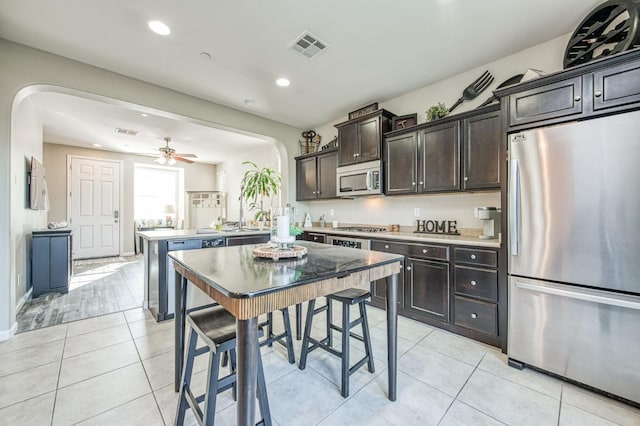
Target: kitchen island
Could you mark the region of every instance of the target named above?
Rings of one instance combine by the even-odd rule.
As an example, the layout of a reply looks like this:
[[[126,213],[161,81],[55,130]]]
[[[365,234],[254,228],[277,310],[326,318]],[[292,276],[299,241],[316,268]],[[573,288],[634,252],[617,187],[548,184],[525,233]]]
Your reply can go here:
[[[218,231],[213,229],[171,230],[158,230],[138,232],[137,235],[142,238],[144,250],[144,296],[143,307],[149,310],[157,321],[161,321],[173,318],[174,292],[172,262],[167,256],[170,251],[179,250],[190,250],[204,248],[215,248],[228,246],[261,243],[268,242],[270,235],[270,229],[261,229],[224,230]],[[210,298],[193,286],[189,292],[189,306],[199,306],[211,303]]]
[[[308,252],[302,259],[274,261],[270,259],[255,258],[253,254],[254,245],[221,248],[216,250],[196,250],[171,252],[168,256],[175,261],[176,310],[175,331],[175,384],[178,391],[184,351],[184,336],[187,281],[191,282],[218,302],[237,318],[238,386],[237,422],[242,425],[254,425],[254,419],[257,369],[258,339],[257,335],[258,315],[327,295],[348,288],[369,288],[371,282],[387,277],[387,319],[389,399],[394,401],[396,396],[397,350],[397,283],[402,256],[373,251],[353,249],[301,241],[296,243],[307,248]]]

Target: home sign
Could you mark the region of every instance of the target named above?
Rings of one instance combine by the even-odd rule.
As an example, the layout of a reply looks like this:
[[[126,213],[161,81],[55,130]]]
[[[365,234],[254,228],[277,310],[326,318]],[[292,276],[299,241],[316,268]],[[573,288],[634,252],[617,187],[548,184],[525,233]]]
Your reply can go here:
[[[417,220],[417,227],[414,233],[436,234],[453,235],[461,235],[457,230],[457,221],[450,221],[444,220],[440,221],[432,220]]]

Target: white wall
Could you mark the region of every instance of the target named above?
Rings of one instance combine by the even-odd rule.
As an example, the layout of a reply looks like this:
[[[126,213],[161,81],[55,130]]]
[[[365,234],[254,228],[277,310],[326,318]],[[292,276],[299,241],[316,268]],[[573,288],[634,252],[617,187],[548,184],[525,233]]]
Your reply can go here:
[[[297,203],[302,212],[309,211],[313,221],[317,221],[323,213],[327,222],[334,220],[351,223],[388,225],[394,223],[402,225],[415,225],[414,208],[420,208],[422,219],[457,220],[459,228],[482,228],[482,222],[473,217],[473,206],[500,206],[499,192],[481,193],[471,194],[420,195],[366,198],[351,200],[318,201]],[[551,73],[562,69],[562,58],[570,35],[566,35],[454,76],[387,101],[379,103],[379,107],[386,109],[398,115],[417,113],[419,124],[426,121],[426,111],[429,106],[442,102],[450,106],[460,97],[464,88],[482,74],[485,70],[489,70],[495,79],[491,86],[476,99],[463,103],[454,110],[455,114],[476,108],[490,96],[492,91],[502,82],[514,75],[523,73],[529,68]],[[342,116],[330,122],[317,126],[315,130],[323,137],[323,144],[330,141],[338,132],[333,125],[346,121],[347,117]],[[329,216],[330,209],[334,209],[335,215]]]
[[[224,178],[225,184],[223,190],[227,195],[227,220],[232,221],[239,221],[239,201],[241,180],[245,172],[249,167],[242,164],[245,161],[253,161],[259,168],[267,167],[280,172],[282,171],[282,163],[280,153],[274,144],[266,144],[264,148],[248,152],[244,152],[232,160],[226,162],[218,166],[218,173],[224,173]],[[254,213],[246,211],[246,206],[244,206],[245,210],[244,215],[245,220],[253,219]],[[286,196],[288,182],[283,177],[283,187]],[[280,196],[274,200],[275,206],[279,204]],[[271,206],[265,203],[265,211]],[[293,170],[295,174],[295,168]]]
[[[110,99],[113,103],[132,104],[163,111],[175,118],[216,126],[233,131],[238,130],[247,134],[274,141],[283,161],[282,166],[286,195],[294,194],[295,186],[295,164],[292,153],[298,153],[297,139],[302,130],[220,105],[55,55],[0,39],[0,132],[0,340],[9,338],[15,328],[16,300],[15,292],[18,266],[13,255],[24,241],[25,233],[12,227],[12,219],[25,214],[23,205],[12,199],[12,187],[14,179],[22,170],[13,170],[12,151],[20,150],[12,119],[19,109],[23,100],[35,90],[50,90],[99,100]]]
[[[13,178],[11,188],[11,198],[14,211],[11,234],[12,241],[11,264],[15,266],[15,273],[16,279],[13,283],[13,299],[20,307],[26,295],[26,286],[30,279],[30,241],[26,237],[35,229],[45,229],[47,224],[47,210],[30,210],[29,205],[27,174],[30,170],[30,163],[32,155],[44,165],[42,145],[42,126],[35,108],[31,102],[26,101],[21,103],[12,120],[12,126],[16,144],[15,148],[11,154],[11,170]],[[50,171],[47,169],[46,178],[48,184]]]

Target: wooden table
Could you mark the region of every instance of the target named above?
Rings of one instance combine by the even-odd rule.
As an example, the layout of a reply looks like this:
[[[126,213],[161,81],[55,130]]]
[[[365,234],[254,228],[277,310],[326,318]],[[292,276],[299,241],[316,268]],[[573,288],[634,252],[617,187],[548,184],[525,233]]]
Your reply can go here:
[[[308,253],[304,258],[289,261],[253,258],[253,245],[169,252],[176,272],[175,343],[175,388],[178,392],[184,354],[184,340],[187,281],[191,282],[220,304],[237,318],[237,364],[238,386],[237,419],[238,425],[254,425],[254,421],[257,368],[257,359],[259,348],[257,335],[258,315],[274,311],[352,287],[369,289],[370,282],[387,277],[387,316],[389,400],[396,401],[397,363],[397,282],[402,256],[393,254],[340,247],[298,240],[295,244],[307,247]]]

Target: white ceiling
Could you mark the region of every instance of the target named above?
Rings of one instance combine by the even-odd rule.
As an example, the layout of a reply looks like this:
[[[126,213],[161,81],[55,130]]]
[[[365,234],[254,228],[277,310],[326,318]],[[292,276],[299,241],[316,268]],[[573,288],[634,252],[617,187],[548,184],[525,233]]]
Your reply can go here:
[[[84,0],[0,0],[0,37],[37,48],[251,113],[302,128],[312,128],[344,116],[350,111],[373,102],[382,102],[402,94],[573,31],[581,21],[602,0],[407,0],[401,1],[357,0],[310,0],[232,1],[192,0],[187,3],[165,0],[111,0],[98,3]],[[73,101],[68,102],[68,110],[60,111],[58,102],[44,99],[40,108],[47,111],[44,130],[54,138],[72,140],[82,136],[62,124],[60,116],[68,115],[82,121],[88,127],[100,124],[79,116]],[[329,48],[311,61],[289,49],[290,42],[307,30],[329,43]],[[192,132],[167,134],[176,140],[176,150],[194,152],[203,157],[206,149],[189,143],[203,137],[196,126]],[[182,125],[154,123],[149,127],[135,116],[126,116],[133,128],[160,136]],[[149,31],[145,22],[154,19],[162,20],[172,28],[171,35],[163,37]],[[286,77],[292,82],[288,88],[277,87],[274,82],[279,77]],[[226,142],[212,133],[216,149]],[[202,59],[201,52],[207,52],[212,59]],[[107,133],[91,132],[105,139]]]

